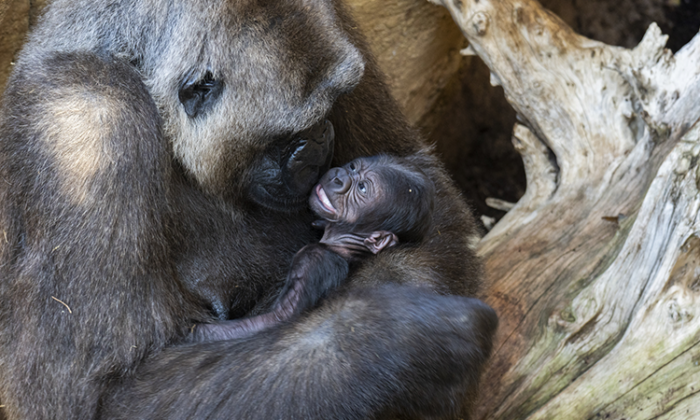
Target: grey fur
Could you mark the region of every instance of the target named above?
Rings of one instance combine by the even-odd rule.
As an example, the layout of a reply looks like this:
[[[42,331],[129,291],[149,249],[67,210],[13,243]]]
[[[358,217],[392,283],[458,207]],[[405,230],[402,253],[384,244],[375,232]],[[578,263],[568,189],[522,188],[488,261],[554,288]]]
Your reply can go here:
[[[439,164],[425,149],[401,116],[351,20],[338,3],[330,0],[182,0],[57,0],[51,5],[17,61],[4,96],[0,125],[0,305],[0,399],[6,419],[215,418],[357,419],[389,413],[437,417],[457,412],[463,395],[474,391],[482,364],[489,353],[496,319],[490,308],[472,299],[441,296],[435,293],[474,294],[479,281],[479,266],[466,242],[474,230],[473,221]],[[193,323],[265,312],[281,287],[294,252],[314,239],[309,210],[293,208],[287,213],[264,210],[247,195],[261,160],[286,151],[296,134],[326,119],[336,127],[334,164],[381,152],[405,156],[432,178],[437,188],[435,227],[420,247],[382,253],[350,279],[355,285],[294,324],[284,325],[242,341],[181,345]],[[208,71],[225,85],[214,105],[192,118],[185,113],[177,94],[184,80],[202,78]],[[327,364],[341,348],[347,359]]]

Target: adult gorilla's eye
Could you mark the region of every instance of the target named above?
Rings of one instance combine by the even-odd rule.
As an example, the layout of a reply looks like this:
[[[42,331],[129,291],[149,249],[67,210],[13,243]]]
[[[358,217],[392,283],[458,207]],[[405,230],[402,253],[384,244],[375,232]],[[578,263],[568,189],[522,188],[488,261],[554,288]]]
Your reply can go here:
[[[195,80],[191,78],[184,81],[178,93],[178,97],[183,106],[187,115],[193,118],[211,106],[220,95],[223,89],[223,82],[219,80],[215,80],[211,72],[207,71],[203,78]]]
[[[367,193],[366,192],[366,186],[364,182],[360,182],[359,184],[358,182],[358,190],[363,194]]]

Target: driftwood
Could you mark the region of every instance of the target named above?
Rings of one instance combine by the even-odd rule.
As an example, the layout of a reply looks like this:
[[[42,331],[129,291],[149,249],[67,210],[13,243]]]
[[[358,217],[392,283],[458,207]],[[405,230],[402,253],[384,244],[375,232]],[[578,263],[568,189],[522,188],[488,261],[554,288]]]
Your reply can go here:
[[[523,157],[527,175],[527,192],[479,244],[487,278],[482,297],[498,311],[501,321],[493,358],[484,378],[476,419],[700,419],[700,164],[700,126],[693,128],[700,117],[700,34],[675,55],[663,48],[667,39],[653,23],[639,45],[631,50],[606,45],[580,36],[533,0],[434,0],[448,9],[471,45],[463,53],[479,55],[491,70],[491,84],[500,84],[522,123],[515,126],[513,143]]]

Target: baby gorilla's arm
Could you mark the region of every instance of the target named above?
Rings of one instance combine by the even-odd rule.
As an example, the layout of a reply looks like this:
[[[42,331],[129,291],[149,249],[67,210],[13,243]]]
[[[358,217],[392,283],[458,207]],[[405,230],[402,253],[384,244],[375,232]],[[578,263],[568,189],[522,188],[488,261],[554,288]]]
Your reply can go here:
[[[317,305],[318,301],[340,285],[346,279],[348,272],[348,263],[346,259],[322,244],[310,244],[301,249],[295,256],[285,285],[274,307],[282,310],[287,319]]]
[[[342,257],[321,244],[310,244],[298,251],[294,258],[284,287],[271,312],[248,318],[225,321],[209,324],[198,324],[188,338],[189,342],[215,341],[241,338],[249,336],[284,321],[290,320],[304,311],[313,307],[329,292],[341,284],[348,274],[348,262]]]

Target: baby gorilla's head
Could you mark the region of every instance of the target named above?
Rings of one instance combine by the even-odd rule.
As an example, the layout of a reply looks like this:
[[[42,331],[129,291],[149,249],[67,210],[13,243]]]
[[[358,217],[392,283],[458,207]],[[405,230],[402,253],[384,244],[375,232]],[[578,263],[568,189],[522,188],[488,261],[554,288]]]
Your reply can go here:
[[[348,247],[360,252],[359,245],[374,253],[400,242],[420,242],[430,228],[435,194],[435,188],[432,182],[418,167],[403,159],[385,155],[379,155],[372,157],[355,159],[342,167],[330,169],[321,179],[312,192],[310,203],[312,210],[325,221],[326,233],[322,242],[336,246]]]

